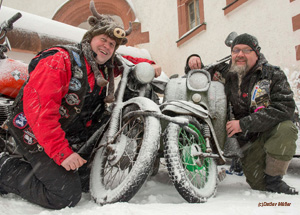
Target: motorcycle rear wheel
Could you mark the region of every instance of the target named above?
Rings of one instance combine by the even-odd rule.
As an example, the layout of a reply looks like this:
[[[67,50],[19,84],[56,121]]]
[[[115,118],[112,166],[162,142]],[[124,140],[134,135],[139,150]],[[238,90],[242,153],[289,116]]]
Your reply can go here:
[[[191,155],[191,150],[199,149],[203,152],[206,148],[204,139],[201,134],[199,123],[193,118],[188,127],[197,133],[201,138],[197,139],[193,134],[182,128],[178,125],[170,122],[164,133],[164,143],[165,145],[164,154],[168,169],[169,175],[175,187],[181,196],[189,203],[197,203],[206,202],[208,198],[214,196],[216,192],[217,180],[217,166],[213,158],[201,158]]]
[[[123,128],[122,134],[118,136],[126,139],[126,147],[127,147],[118,162],[113,164],[109,159],[111,152],[108,147],[100,148],[96,153],[92,165],[90,183],[90,190],[92,197],[97,203],[101,205],[118,202],[127,202],[135,195],[142,186],[150,173],[156,157],[159,146],[160,130],[160,123],[158,119],[150,116],[136,116],[123,123],[123,125],[127,123]],[[106,139],[106,134],[103,135],[102,141]],[[130,143],[130,140],[135,143]],[[133,147],[136,150],[132,150]]]

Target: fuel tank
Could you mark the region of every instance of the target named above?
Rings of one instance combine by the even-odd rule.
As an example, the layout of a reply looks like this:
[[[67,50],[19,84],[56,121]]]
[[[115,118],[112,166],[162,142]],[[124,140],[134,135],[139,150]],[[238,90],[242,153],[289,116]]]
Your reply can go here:
[[[12,98],[15,98],[18,94],[22,86],[27,79],[29,77],[27,67],[28,69],[28,65],[20,61],[15,60],[7,58],[8,59],[1,59],[0,62],[0,94],[2,94]]]

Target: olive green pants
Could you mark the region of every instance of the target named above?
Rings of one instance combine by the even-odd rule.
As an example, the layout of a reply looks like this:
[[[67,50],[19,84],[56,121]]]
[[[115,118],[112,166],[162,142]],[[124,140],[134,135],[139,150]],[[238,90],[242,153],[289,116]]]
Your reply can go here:
[[[296,149],[296,141],[298,137],[298,131],[296,127],[292,121],[285,121],[278,124],[278,125],[271,129],[262,133],[258,139],[254,142],[251,145],[248,149],[244,151],[244,157],[240,160],[242,161],[243,171],[246,177],[246,182],[250,185],[252,189],[259,190],[265,190],[265,186],[264,173],[266,165],[266,156],[267,154],[271,157],[278,160],[286,161],[290,161],[295,153]]]

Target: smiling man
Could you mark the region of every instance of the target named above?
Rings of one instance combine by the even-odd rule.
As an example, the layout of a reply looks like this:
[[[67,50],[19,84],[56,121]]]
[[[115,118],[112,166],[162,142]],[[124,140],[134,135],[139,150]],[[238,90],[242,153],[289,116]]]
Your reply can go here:
[[[290,161],[295,153],[297,136],[297,129],[292,121],[295,108],[295,104],[292,92],[286,76],[280,68],[269,64],[260,52],[261,49],[256,38],[248,34],[242,34],[235,38],[231,47],[231,54],[232,58],[231,65],[225,81],[225,89],[228,101],[232,106],[232,110],[235,120],[229,121],[226,126],[228,137],[236,135],[238,141],[244,152],[244,156],[241,160],[244,173],[249,184],[254,189],[289,194],[298,194],[298,191],[286,184],[282,179],[287,170]]]
[[[260,52],[261,48],[256,37],[246,33],[238,36],[234,39],[231,48],[231,55],[232,59],[229,65],[227,64],[221,66],[217,71],[222,73],[222,82],[225,82],[225,90],[227,97],[228,104],[232,105],[232,112],[235,120],[227,121],[226,128],[228,137],[236,136],[239,144],[243,150],[242,167],[248,183],[252,189],[263,190],[294,195],[299,193],[295,189],[286,184],[282,179],[287,170],[290,161],[295,153],[297,136],[298,130],[292,121],[295,109],[295,102],[293,98],[293,94],[285,74],[280,68],[269,64],[262,53]],[[186,65],[187,70],[192,69],[199,69],[203,66],[199,55],[191,55],[188,59]],[[213,78],[216,71],[210,71]]]
[[[31,202],[47,208],[56,209],[75,206],[80,200],[82,191],[88,191],[89,171],[86,162],[89,154],[77,154],[77,146],[83,146],[99,127],[101,116],[105,115],[107,83],[109,87],[113,86],[114,77],[122,73],[116,64],[114,57],[116,49],[127,42],[126,36],[130,34],[130,28],[126,31],[113,20],[110,16],[98,14],[92,1],[90,7],[93,14],[87,21],[92,26],[83,37],[81,43],[54,47],[50,48],[39,53],[29,64],[29,69],[30,76],[14,103],[8,124],[10,132],[13,136],[24,159],[15,158],[0,152],[0,193],[14,193]],[[146,62],[154,65],[154,62],[146,59],[136,58],[130,56],[124,57],[135,63]],[[156,77],[161,73],[157,66]],[[110,103],[114,98],[110,98]]]

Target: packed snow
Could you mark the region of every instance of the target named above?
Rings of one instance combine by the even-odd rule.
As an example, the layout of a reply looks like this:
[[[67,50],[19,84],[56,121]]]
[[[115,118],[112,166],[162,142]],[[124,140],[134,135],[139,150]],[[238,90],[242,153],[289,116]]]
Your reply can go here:
[[[88,193],[84,193],[81,200],[76,207],[57,210],[50,210],[30,203],[16,195],[10,194],[0,197],[0,214],[3,215],[100,215],[112,214],[125,215],[181,215],[202,214],[227,215],[256,215],[260,214],[269,215],[285,214],[294,215],[299,214],[300,208],[300,195],[294,196],[252,190],[246,182],[244,176],[228,175],[218,186],[217,194],[214,198],[210,198],[206,203],[194,204],[187,203],[178,193],[169,178],[163,157],[159,172],[156,176],[149,178],[139,192],[127,203],[118,203],[101,206],[97,204],[93,201]],[[295,157],[292,161],[285,177],[286,182],[300,190],[300,185],[299,181],[300,175],[300,159]],[[229,168],[228,164],[221,167]]]

